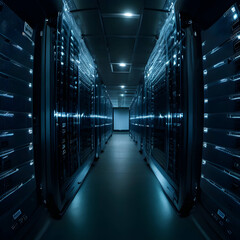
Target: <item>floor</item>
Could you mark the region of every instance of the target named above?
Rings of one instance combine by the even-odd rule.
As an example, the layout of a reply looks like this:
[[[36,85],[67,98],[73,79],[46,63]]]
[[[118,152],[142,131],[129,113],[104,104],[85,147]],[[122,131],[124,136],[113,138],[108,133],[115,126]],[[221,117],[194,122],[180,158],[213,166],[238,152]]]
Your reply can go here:
[[[128,134],[114,133],[112,137],[109,141],[99,159],[91,170],[79,191],[61,220],[51,220],[47,228],[41,238],[43,240],[63,239],[100,240],[135,240],[145,240],[192,239],[196,240],[204,238],[190,217],[186,218],[182,218],[178,216],[175,210],[166,197],[158,181],[143,159],[143,156],[138,152],[136,144],[131,140]]]

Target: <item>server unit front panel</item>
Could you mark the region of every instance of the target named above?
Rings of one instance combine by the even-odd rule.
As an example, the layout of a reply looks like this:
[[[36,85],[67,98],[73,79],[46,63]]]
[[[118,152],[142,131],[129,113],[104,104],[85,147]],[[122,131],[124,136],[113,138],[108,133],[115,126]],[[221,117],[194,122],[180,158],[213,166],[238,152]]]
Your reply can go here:
[[[233,5],[216,23],[202,33],[203,68],[204,80],[204,131],[201,183],[201,201],[203,205],[210,214],[216,224],[214,227],[219,230],[219,234],[231,239],[239,239],[240,194],[239,190],[240,184],[240,164],[239,160],[240,154],[239,148],[240,144],[239,139],[240,124],[239,119],[240,110],[239,105],[240,77],[239,48],[240,20],[239,5]]]
[[[12,239],[30,219],[37,208],[37,202],[34,161],[33,144],[33,73],[34,53],[35,43],[34,45],[35,32],[28,24],[21,19],[1,1],[0,4],[0,97],[0,226],[0,235],[2,239]]]

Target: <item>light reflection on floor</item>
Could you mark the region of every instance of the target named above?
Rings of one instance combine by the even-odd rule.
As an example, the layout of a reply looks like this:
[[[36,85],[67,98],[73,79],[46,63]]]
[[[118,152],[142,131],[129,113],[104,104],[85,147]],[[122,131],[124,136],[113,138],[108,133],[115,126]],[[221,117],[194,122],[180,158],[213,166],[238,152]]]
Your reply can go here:
[[[160,184],[156,177],[143,160],[143,156],[139,154],[136,146],[127,134],[114,134],[109,142],[100,158],[90,172],[62,219],[53,221],[41,240],[58,239],[109,240],[128,240],[139,239],[137,240],[180,239],[190,239],[199,240],[204,239],[190,218],[180,218],[164,193]]]

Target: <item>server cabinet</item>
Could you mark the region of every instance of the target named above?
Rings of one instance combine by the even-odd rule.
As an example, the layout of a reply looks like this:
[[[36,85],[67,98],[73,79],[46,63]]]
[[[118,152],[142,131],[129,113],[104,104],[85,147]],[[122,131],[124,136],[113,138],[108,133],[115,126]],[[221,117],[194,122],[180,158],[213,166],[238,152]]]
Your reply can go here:
[[[85,69],[88,67],[84,65],[85,61],[84,57],[86,49],[85,49],[80,56],[82,59],[81,63],[82,63],[81,67],[82,71],[80,71],[80,114],[81,112],[80,119],[80,144],[81,162],[82,165],[85,162],[90,158],[94,158],[95,152],[95,120],[94,116],[95,110],[95,103],[94,98],[95,92],[94,94],[95,88],[95,78],[89,78]],[[96,72],[93,73],[96,74]]]
[[[37,201],[34,163],[33,144],[33,77],[34,45],[35,32],[27,23],[22,20],[2,2],[0,2],[0,226],[0,235],[2,239],[11,239],[15,237],[37,209]]]
[[[46,23],[43,40],[44,50],[43,55],[42,104],[42,118],[41,122],[42,134],[42,148],[44,152],[42,162],[44,166],[46,174],[42,180],[43,196],[47,205],[54,214],[61,215],[69,202],[75,194],[88,171],[94,158],[94,129],[95,125],[93,116],[94,110],[94,94],[95,76],[96,72],[94,63],[84,43],[72,17],[66,12],[61,12],[57,19],[48,20]]]
[[[107,143],[112,134],[113,129],[113,125],[112,121],[113,121],[112,117],[113,111],[112,104],[109,98],[109,96],[106,96],[106,120],[105,124],[106,134],[105,132],[106,136],[106,142],[104,143]]]
[[[104,96],[104,88],[105,87],[101,86],[100,95],[100,114],[101,112],[100,117],[100,139],[101,147],[101,151],[103,151],[105,144],[105,127],[104,122],[105,122],[104,118],[106,110],[106,98]]]
[[[138,90],[138,115],[137,113],[138,117],[138,148],[140,152],[142,152],[143,146],[143,126],[144,128],[143,121],[143,89],[141,84]]]
[[[95,90],[95,155],[96,159],[98,159],[101,152],[101,145],[100,128],[100,102],[101,94],[100,96],[101,90],[101,84],[99,78],[96,79]]]
[[[112,134],[113,126],[112,117],[113,111],[112,104],[108,95],[107,94],[106,86],[104,85],[102,85],[102,99],[103,99],[101,104],[102,118],[102,126],[103,130],[102,141],[102,146],[104,146],[107,142]]]
[[[99,79],[98,78],[98,82],[96,84],[95,101],[96,105],[95,110],[96,108],[95,117],[95,130],[96,134],[95,138],[96,148],[96,157],[98,157],[101,151],[103,151],[105,145],[108,141],[112,134],[113,129],[112,125],[112,112],[113,110],[111,101],[107,93],[106,87],[101,83]]]
[[[130,125],[129,130],[131,138],[137,143],[138,148],[140,152],[142,152],[143,144],[143,131],[144,127],[143,122],[143,89],[142,85],[139,85],[137,89],[136,97],[133,100],[130,107]]]
[[[165,191],[181,214],[186,214],[196,199],[199,185],[201,158],[202,122],[203,105],[201,101],[203,93],[202,88],[203,88],[201,64],[201,44],[199,31],[191,21],[174,12],[173,6],[160,34],[159,39],[151,55],[145,70],[144,85],[142,89],[143,94],[142,103],[143,107],[142,126],[144,126],[143,135],[143,151],[155,174],[161,183]],[[140,117],[136,115],[135,119]]]
[[[102,85],[100,86],[99,99],[100,112],[99,119],[100,137],[100,141],[101,151],[103,151],[105,145],[112,134],[112,104],[109,97],[107,93],[106,86]]]
[[[214,226],[220,235],[224,236],[228,239],[239,239],[240,194],[239,190],[240,184],[240,153],[239,148],[240,144],[239,140],[240,122],[240,99],[239,95],[240,89],[240,61],[239,63],[240,24],[239,5],[233,5],[216,23],[202,33],[203,68],[204,80],[204,130],[202,167],[201,182],[201,201],[203,205],[209,213],[216,224]]]
[[[154,117],[152,109],[152,98],[153,100],[152,94],[152,90],[151,92],[152,87],[149,80],[147,79],[145,79],[144,87],[144,91],[145,105],[144,103],[145,109],[145,114],[144,118],[145,122],[144,139],[144,147],[143,149],[146,155],[149,156],[151,155],[152,140],[152,136],[153,120]]]
[[[136,141],[136,135],[135,122],[137,117],[136,114],[136,101],[137,103],[136,97],[134,97],[130,106],[130,111],[129,109],[130,116],[129,129],[129,133],[131,137],[134,140],[132,141]]]
[[[106,112],[107,119],[106,123],[107,133],[106,132],[107,138],[107,143],[109,139],[112,135],[113,129],[113,108],[112,103],[110,99],[109,95],[107,95],[107,114]]]

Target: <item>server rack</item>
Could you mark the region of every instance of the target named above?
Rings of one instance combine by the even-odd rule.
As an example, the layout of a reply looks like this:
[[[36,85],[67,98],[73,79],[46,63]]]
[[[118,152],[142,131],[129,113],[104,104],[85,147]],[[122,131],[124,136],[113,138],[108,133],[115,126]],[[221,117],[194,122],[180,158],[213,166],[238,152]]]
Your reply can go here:
[[[144,128],[142,116],[143,116],[143,90],[141,86],[140,86],[139,90],[138,99],[138,110],[139,108],[138,113],[139,118],[138,121],[138,148],[140,152],[142,152],[143,146],[143,126]]]
[[[102,114],[101,121],[100,119],[100,123],[101,129],[100,127],[101,136],[100,134],[101,138],[101,151],[103,151],[105,144],[105,120],[104,115],[106,111],[106,98],[104,96],[104,88],[102,85],[101,90],[101,95],[100,110]]]
[[[89,169],[94,159],[99,156],[100,152],[112,133],[112,105],[105,87],[99,80],[94,62],[81,38],[81,34],[72,17],[66,12],[61,12],[57,19],[53,19],[46,21],[43,44],[45,51],[43,54],[43,71],[42,88],[44,89],[42,97],[42,128],[44,131],[42,138],[43,159],[42,160],[46,173],[42,181],[42,196],[51,211],[57,215],[61,215],[81,184]]]
[[[97,90],[95,83],[96,73],[96,67],[83,41],[81,35],[72,17],[66,12],[59,13],[59,17],[46,20],[42,36],[42,67],[40,89],[41,102],[34,102],[39,100],[35,95],[33,98],[33,72],[35,42],[35,31],[4,4],[0,2],[0,111],[0,221],[1,227],[0,232],[1,238],[8,239],[24,236],[23,226],[29,226],[30,219],[39,208],[42,200],[56,216],[60,216],[78,189],[89,169],[94,158],[96,146],[100,144],[94,138],[102,139],[103,146],[112,134],[112,105],[105,87],[100,83]],[[40,117],[36,120],[42,123],[39,129],[41,140],[40,149],[42,158],[34,161],[34,144],[40,145],[34,131],[38,126],[33,127],[33,117]],[[102,134],[96,132],[96,122],[102,121]],[[40,178],[36,185],[35,171]],[[41,106],[41,111],[36,112],[36,106]],[[100,99],[104,99],[100,110]],[[39,162],[35,170],[35,161]],[[98,108],[94,105],[98,103]],[[35,116],[33,111],[35,107]]]
[[[0,226],[0,236],[4,239],[12,239],[22,228],[29,220],[38,207],[37,202],[34,161],[33,146],[33,72],[35,31],[3,3],[0,1]]]
[[[240,184],[240,164],[239,159],[240,155],[239,146],[240,115],[239,108],[240,75],[239,48],[240,20],[239,5],[235,4],[213,25],[202,33],[203,68],[204,80],[204,127],[203,152],[201,182],[201,202],[214,221],[212,226],[216,229],[221,236],[225,236],[228,239],[239,239],[240,194],[239,190]]]
[[[43,150],[42,163],[45,169],[45,174],[42,180],[42,195],[45,202],[54,215],[61,215],[69,202],[75,194],[87,173],[94,158],[95,136],[95,121],[94,114],[95,110],[94,93],[96,72],[95,65],[84,43],[72,17],[65,11],[60,13],[57,19],[53,19],[46,21],[43,42],[44,49],[43,56],[42,103],[42,115],[41,128],[43,129],[42,138],[42,148]]]
[[[151,167],[161,183],[165,191],[181,214],[187,214],[196,199],[199,185],[201,157],[202,125],[202,121],[203,105],[201,101],[203,84],[201,76],[201,55],[201,47],[199,30],[191,21],[176,13],[172,7],[171,12],[166,21],[160,34],[159,39],[151,55],[145,70],[144,85],[142,89],[143,95],[142,99],[143,111],[143,116],[139,115],[140,110],[135,112],[138,116],[132,118],[136,120],[138,118],[142,119],[143,133],[143,151]],[[139,108],[134,102],[131,107]],[[138,132],[138,130],[132,126],[132,131]]]
[[[98,159],[101,152],[101,143],[100,126],[100,117],[101,113],[100,110],[101,88],[101,83],[99,78],[96,79],[95,90],[95,158]]]
[[[113,108],[112,103],[109,96],[106,91],[106,103],[107,109],[105,117],[106,115],[106,121],[105,125],[106,131],[106,143],[107,143],[109,139],[112,135],[113,129]]]
[[[112,119],[113,109],[111,101],[107,93],[106,87],[101,83],[100,79],[99,78],[96,82],[95,89],[95,110],[96,108],[95,115],[95,134],[96,158],[98,158],[105,145],[108,141],[111,136],[112,136],[113,126]]]
[[[95,152],[95,139],[94,141],[95,135],[95,120],[94,116],[95,110],[95,103],[94,99],[95,93],[95,77],[90,79],[86,70],[84,70],[88,68],[86,60],[86,54],[87,49],[84,49],[80,56],[82,56],[82,62],[81,60],[82,65],[81,67],[82,71],[80,73],[80,100],[79,98],[80,104],[80,144],[81,162],[82,164],[90,158],[94,158]],[[94,74],[96,74],[96,70],[94,70]]]
[[[130,107],[130,125],[129,132],[131,137],[137,144],[139,151],[142,152],[143,144],[143,131],[144,127],[143,122],[143,89],[142,85],[139,85],[137,89],[137,93],[135,98],[133,100]]]
[[[136,113],[137,109],[136,107],[137,97],[134,97],[130,106],[130,111],[129,109],[130,116],[129,129],[129,133],[131,137],[135,142],[137,138],[136,134],[137,136],[136,126],[135,128],[136,124],[136,122],[135,124],[137,118]]]
[[[112,117],[113,111],[112,104],[109,97],[107,93],[106,86],[102,85],[100,87],[100,94],[99,98],[100,112],[99,119],[100,117],[100,141],[101,151],[103,151],[105,145],[111,136],[112,134],[113,128]]]

